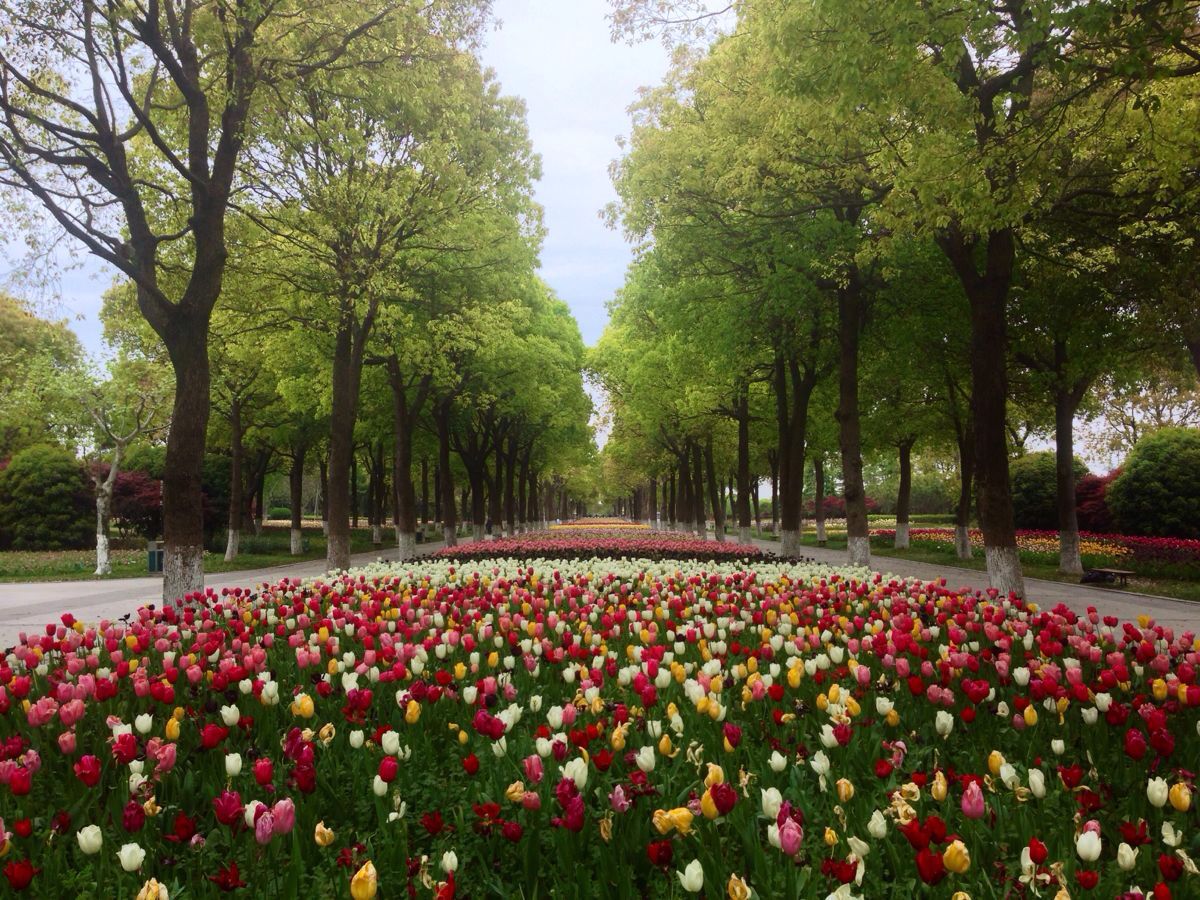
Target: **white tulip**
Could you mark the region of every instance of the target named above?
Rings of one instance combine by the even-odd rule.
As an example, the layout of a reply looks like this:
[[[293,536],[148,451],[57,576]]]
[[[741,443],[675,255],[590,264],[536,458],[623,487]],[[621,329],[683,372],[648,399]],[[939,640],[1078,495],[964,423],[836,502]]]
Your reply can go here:
[[[1093,831],[1085,831],[1076,838],[1076,851],[1080,859],[1085,862],[1095,862],[1101,854],[1102,844],[1100,836]]]
[[[1177,831],[1172,823],[1168,821],[1163,823],[1161,829],[1162,839],[1165,845],[1172,848],[1178,847],[1182,840],[1182,832]]]
[[[475,704],[478,696],[478,687],[471,685],[464,688],[462,694],[462,698],[465,704],[472,706]]]
[[[1149,780],[1146,791],[1146,795],[1149,802],[1156,808],[1163,808],[1167,803],[1169,792],[1169,788],[1166,781],[1160,777],[1156,777]]]
[[[355,749],[359,749],[363,746],[365,738],[364,732],[361,730],[355,730],[350,732],[349,737],[350,746]]]
[[[1065,751],[1065,742],[1061,739],[1053,739],[1051,743],[1051,748],[1055,755],[1061,756]]]
[[[384,797],[388,792],[388,783],[383,780],[379,775],[375,775],[372,786],[374,795],[378,797]]]
[[[529,700],[529,709],[534,713],[539,713],[542,707],[543,699],[540,695],[534,695]]]
[[[1038,799],[1044,798],[1046,794],[1046,787],[1045,776],[1042,770],[1038,769],[1034,769],[1028,772],[1029,786],[1030,790],[1034,797]]]
[[[1094,707],[1086,707],[1081,710],[1081,716],[1085,724],[1090,725],[1096,724],[1098,717],[1098,710]]]
[[[827,775],[830,770],[830,761],[826,754],[822,751],[817,751],[810,760],[810,766],[817,775]]]
[[[147,712],[136,717],[134,724],[136,729],[139,733],[144,735],[150,733],[153,727],[153,717]]]
[[[769,765],[772,770],[777,773],[781,772],[787,767],[787,758],[777,751],[774,751],[769,759]]]
[[[81,828],[77,833],[77,841],[81,851],[87,855],[93,855],[101,850],[103,842],[103,835],[99,826],[92,824]]]
[[[891,712],[894,707],[894,702],[889,698],[881,696],[877,696],[875,701],[876,713],[881,717],[885,717]]]
[[[654,770],[656,763],[655,751],[653,746],[643,746],[637,753],[635,759],[638,768],[643,772],[648,774]]]
[[[773,822],[768,825],[767,835],[769,844],[776,849],[781,849],[781,841],[779,835],[779,830],[778,825]]]
[[[942,737],[947,737],[952,732],[954,724],[954,719],[952,715],[944,710],[940,710],[936,713],[935,720],[935,729],[937,734]]]
[[[870,845],[855,836],[848,836],[847,841],[854,856],[861,860],[867,856],[870,850]]]
[[[400,735],[394,730],[387,730],[381,737],[380,741],[382,750],[385,755],[393,756],[398,753],[400,746]]]
[[[1117,863],[1119,868],[1124,871],[1131,871],[1135,866],[1139,850],[1132,847],[1123,841],[1119,846],[1117,854]]]
[[[123,870],[126,872],[135,872],[141,867],[146,855],[146,851],[139,845],[135,843],[128,843],[123,845],[116,854]]]
[[[586,784],[588,776],[588,767],[586,762],[581,758],[577,757],[566,763],[563,767],[563,776],[572,780],[578,790],[582,791]]]
[[[761,806],[763,815],[768,819],[773,821],[777,819],[782,803],[782,796],[780,791],[775,788],[761,789]]]
[[[266,806],[260,801],[253,801],[245,805],[243,816],[246,826],[250,829],[254,828],[258,808]]]
[[[691,893],[697,893],[703,888],[704,876],[702,865],[699,860],[694,860],[681,872],[676,872],[681,884],[685,890]]]
[[[223,724],[227,727],[231,728],[237,725],[240,720],[240,713],[239,708],[235,705],[226,705],[221,707],[220,714]]]
[[[547,713],[547,721],[551,729],[557,731],[562,727],[563,721],[563,710],[561,706],[555,705],[550,708]]]
[[[887,822],[880,810],[876,809],[873,813],[868,823],[868,831],[875,839],[881,839],[886,836],[888,828]]]
[[[236,777],[240,774],[242,767],[242,758],[240,754],[236,753],[230,753],[225,755],[224,759],[225,769],[227,777],[232,778]]]
[[[441,868],[447,874],[452,874],[458,869],[458,859],[456,853],[452,850],[444,852],[441,861]]]

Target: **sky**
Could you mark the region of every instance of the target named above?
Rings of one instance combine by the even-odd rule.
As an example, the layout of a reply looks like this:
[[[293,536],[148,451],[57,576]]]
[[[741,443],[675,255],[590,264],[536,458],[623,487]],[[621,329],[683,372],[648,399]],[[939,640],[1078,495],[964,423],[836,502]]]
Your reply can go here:
[[[541,258],[541,275],[572,310],[587,345],[597,341],[608,319],[605,304],[621,284],[632,252],[619,231],[610,230],[600,218],[600,209],[616,198],[608,174],[608,165],[618,154],[617,137],[630,131],[627,107],[636,99],[638,87],[659,84],[668,66],[668,52],[656,41],[632,46],[610,41],[606,0],[496,0],[494,8],[502,27],[490,33],[482,54],[485,64],[495,70],[505,92],[526,99],[532,144],[542,158],[543,176],[535,191],[549,229]],[[41,303],[43,315],[68,318],[89,353],[99,356],[102,350],[102,329],[98,318],[102,294],[111,282],[111,271],[69,241],[58,254],[56,300]],[[0,254],[0,282],[4,279],[21,255],[20,247],[9,243]],[[29,294],[14,284],[17,294]]]
[[[627,108],[636,98],[638,88],[660,83],[669,65],[668,53],[660,43],[652,41],[634,46],[610,42],[606,0],[496,0],[495,10],[503,26],[491,36],[483,53],[484,62],[495,69],[505,92],[525,98],[532,141],[543,160],[543,177],[536,194],[544,210],[548,233],[541,259],[543,277],[573,311],[587,345],[597,341],[607,320],[605,303],[622,283],[631,252],[620,232],[608,229],[598,216],[601,209],[616,197],[608,175],[608,164],[620,153],[615,139],[629,131]]]

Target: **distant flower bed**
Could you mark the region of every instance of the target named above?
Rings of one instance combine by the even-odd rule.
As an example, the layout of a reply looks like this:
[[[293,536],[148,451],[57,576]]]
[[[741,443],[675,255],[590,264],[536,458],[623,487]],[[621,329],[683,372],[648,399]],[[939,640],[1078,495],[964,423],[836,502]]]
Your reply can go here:
[[[634,536],[622,534],[619,529],[601,527],[596,529],[577,527],[562,531],[539,531],[491,541],[477,542],[441,549],[434,556],[447,559],[474,560],[497,557],[514,558],[550,557],[568,559],[602,557],[647,559],[654,560],[669,558],[707,560],[754,559],[764,555],[757,547],[729,542],[718,542],[678,533],[641,530]]]
[[[1200,566],[1200,540],[1171,538],[1162,538],[1081,532],[1081,555],[1114,564],[1141,563],[1156,566]],[[1019,530],[1017,534],[1018,547],[1022,553],[1057,557],[1059,546],[1059,533],[1055,531]],[[954,546],[954,530],[947,528],[915,528],[910,530],[910,541],[945,547]],[[888,540],[894,539],[895,529],[871,529],[871,537]],[[972,528],[970,535],[972,545],[977,548],[983,548],[982,532]]]
[[[650,530],[650,526],[643,523],[636,523],[625,520],[578,520],[569,522],[549,524],[549,529],[555,531],[597,530],[616,531],[643,532]]]
[[[808,898],[1197,897],[1195,744],[1200,716],[1199,641],[1142,619],[1136,625],[924,583],[806,565],[589,560],[586,570],[563,559],[532,559],[471,569],[436,560],[399,568],[379,565],[332,579],[237,590],[88,627],[70,617],[26,637],[0,664],[0,869],[11,895],[52,898],[281,897],[416,897]]]

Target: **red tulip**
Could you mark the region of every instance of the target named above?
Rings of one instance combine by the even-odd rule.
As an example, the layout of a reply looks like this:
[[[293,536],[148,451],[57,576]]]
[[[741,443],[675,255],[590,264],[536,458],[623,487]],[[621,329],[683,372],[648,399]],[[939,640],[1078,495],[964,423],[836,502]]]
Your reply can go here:
[[[29,886],[34,876],[42,870],[34,867],[30,859],[18,860],[11,861],[4,866],[3,873],[13,891],[22,891]]]
[[[137,758],[139,750],[137,739],[130,733],[124,733],[113,739],[112,755],[117,762],[122,765],[127,765]],[[97,686],[102,683],[98,681]]]
[[[378,771],[379,777],[385,782],[390,784],[397,777],[399,765],[395,757],[389,756],[385,756],[380,761]]]
[[[232,827],[242,818],[243,808],[239,792],[226,790],[213,799],[214,810],[217,820],[222,824]]]
[[[214,875],[207,876],[208,880],[212,881],[222,892],[230,892],[248,885],[240,879],[238,867],[236,862],[230,862],[227,866],[222,868]]]
[[[651,841],[647,847],[647,854],[650,860],[654,865],[665,868],[671,864],[673,859],[673,847],[671,841],[667,840]]]
[[[271,759],[264,756],[257,759],[254,764],[253,769],[253,773],[256,781],[261,787],[271,783],[273,779],[273,763]]]
[[[472,753],[462,760],[462,768],[470,775],[476,774],[479,768],[479,761],[476,755]]]
[[[216,725],[215,723],[208,723],[203,726],[200,733],[201,739],[201,744],[204,749],[213,749],[225,739],[229,733],[229,729],[223,726]]]
[[[1031,860],[1035,865],[1040,865],[1044,863],[1048,855],[1048,849],[1046,845],[1037,838],[1034,837],[1030,839],[1028,846]]]
[[[917,852],[916,861],[919,875],[925,884],[935,885],[945,878],[946,871],[941,854],[926,847]]]

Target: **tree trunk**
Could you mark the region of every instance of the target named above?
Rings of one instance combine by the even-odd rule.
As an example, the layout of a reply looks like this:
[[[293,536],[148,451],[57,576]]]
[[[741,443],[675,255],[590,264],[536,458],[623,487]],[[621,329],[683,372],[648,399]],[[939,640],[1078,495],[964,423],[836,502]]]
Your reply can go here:
[[[667,490],[667,499],[666,503],[667,511],[667,522],[668,530],[675,530],[677,519],[677,498],[676,487],[677,479],[675,470],[671,470],[669,478],[665,486]]]
[[[457,546],[457,522],[455,512],[455,491],[450,464],[450,444],[449,399],[438,401],[435,414],[438,442],[437,488],[439,501],[437,517],[441,519],[443,526],[443,537],[446,547]]]
[[[905,438],[898,443],[899,457],[899,482],[896,509],[896,523],[894,545],[895,549],[906,549],[910,546],[909,529],[912,472],[911,467],[911,451],[915,442],[915,438]]]
[[[751,489],[749,428],[750,420],[748,387],[743,386],[738,397],[738,436],[736,481],[737,479],[737,516],[739,531],[739,542],[746,544],[751,543]],[[757,494],[754,502],[757,510]]]
[[[850,283],[838,290],[839,384],[839,404],[835,414],[839,427],[839,445],[842,467],[843,494],[846,511],[847,543],[847,562],[853,566],[869,566],[871,557],[862,463],[858,376],[859,346],[862,328],[862,297],[856,274],[852,273]]]
[[[180,317],[175,330],[164,336],[175,375],[175,391],[171,423],[167,440],[163,478],[164,568],[163,601],[172,601],[202,591],[204,586],[203,560],[204,540],[202,473],[210,406],[210,372],[207,345],[208,319],[201,322]]]
[[[429,465],[427,456],[423,455],[420,462],[421,492],[419,506],[420,523],[424,524],[429,522]]]
[[[971,310],[970,354],[978,511],[990,583],[1003,597],[1012,594],[1023,598],[1025,590],[1016,541],[1009,473],[1006,410],[1008,388],[1007,369],[1007,304],[1015,257],[1015,240],[1011,228],[993,230],[987,234],[984,273],[978,271],[975,258],[975,242],[964,238],[956,229],[944,235],[940,242],[963,285]]]
[[[328,528],[327,567],[332,571],[348,569],[351,564],[351,509],[356,507],[356,485],[351,486],[351,473],[357,469],[354,448],[354,429],[356,424],[361,374],[361,358],[357,351],[353,325],[343,321],[337,332],[332,363],[332,406],[330,424],[328,471]]]
[[[825,490],[824,456],[815,456],[813,460],[814,482],[814,515],[817,541],[819,546],[825,546],[827,542],[826,523],[826,514],[824,500],[826,495]]]
[[[771,530],[772,534],[778,535],[779,529],[779,511],[780,505],[779,482],[779,454],[777,449],[768,452],[768,459],[771,470],[771,496],[772,500],[771,513]]]
[[[480,461],[466,465],[471,492],[471,517],[474,541],[484,540],[485,522],[490,520],[494,528],[499,516],[498,492],[489,481],[486,457]],[[491,517],[494,510],[495,518]]]
[[[1083,571],[1080,549],[1080,539],[1077,513],[1073,445],[1073,425],[1076,412],[1086,390],[1086,383],[1078,383],[1069,387],[1061,385],[1055,390],[1056,491],[1060,537],[1060,559],[1059,570],[1067,574],[1082,575]],[[1065,369],[1065,344],[1056,341],[1056,352],[1060,346]]]
[[[349,487],[351,527],[356,530],[359,526],[360,506],[360,497],[357,452],[352,448],[351,454]]]
[[[759,489],[760,479],[756,476],[752,476],[751,491],[751,500],[753,508],[753,517],[754,527],[761,532],[761,514]]]
[[[396,534],[399,560],[407,560],[416,555],[416,506],[411,472],[413,431],[406,388],[399,367],[399,360],[394,356],[388,360],[388,373],[392,396],[393,454],[393,482],[396,501]],[[422,460],[422,476],[424,481],[426,467]]]
[[[293,449],[292,463],[289,475],[289,490],[291,519],[290,528],[290,554],[296,557],[303,554],[302,514],[304,465],[307,448],[305,444],[299,443]]]
[[[517,524],[516,533],[520,534],[529,530],[530,509],[529,502],[529,485],[531,450],[531,446],[526,446],[520,450],[519,455],[517,486]]]
[[[230,492],[227,525],[227,546],[225,551],[224,560],[229,562],[235,559],[238,553],[243,512],[243,459],[244,453],[240,398],[235,395],[231,398],[229,419],[231,438]]]
[[[693,529],[697,535],[703,538],[707,536],[707,514],[705,500],[705,494],[703,460],[702,450],[698,441],[689,441],[691,449],[692,498],[693,502]]]
[[[112,498],[121,460],[123,448],[121,443],[117,441],[108,473],[103,479],[95,478],[97,490],[96,503],[96,568],[94,574],[98,576],[108,575],[112,573],[109,547]]]
[[[707,438],[704,450],[704,460],[710,500],[713,511],[715,538],[719,542],[725,542],[725,515],[723,498],[721,498],[715,471],[712,434]]]
[[[658,482],[656,477],[650,477],[648,486],[649,494],[648,523],[651,528],[657,528],[658,524],[659,514]]]
[[[956,554],[959,559],[972,559],[973,553],[970,537],[970,526],[972,495],[974,483],[974,442],[971,426],[968,426],[957,435],[959,458],[960,491],[956,509],[955,540]]]
[[[322,534],[328,536],[328,488],[329,484],[328,475],[328,451],[322,458],[319,468],[320,495],[320,509],[322,530]]]
[[[516,511],[515,478],[518,461],[518,441],[515,434],[510,434],[507,443],[507,452],[505,457],[503,491],[504,509],[504,517],[508,536],[513,536],[516,532]],[[500,449],[498,445],[497,451],[499,457]]]
[[[382,535],[384,522],[386,515],[386,484],[384,450],[383,442],[379,441],[374,448],[372,460],[369,496],[373,549],[381,549],[383,540]]]
[[[816,377],[810,372],[802,374],[798,361],[792,356],[786,357],[777,350],[774,362],[774,375],[779,451],[779,489],[781,554],[790,557],[799,556],[801,548],[800,544],[806,434],[808,407]]]
[[[265,458],[257,469],[256,474],[254,527],[256,536],[261,535],[266,516],[265,503],[265,484],[269,459],[269,453],[264,451]]]

